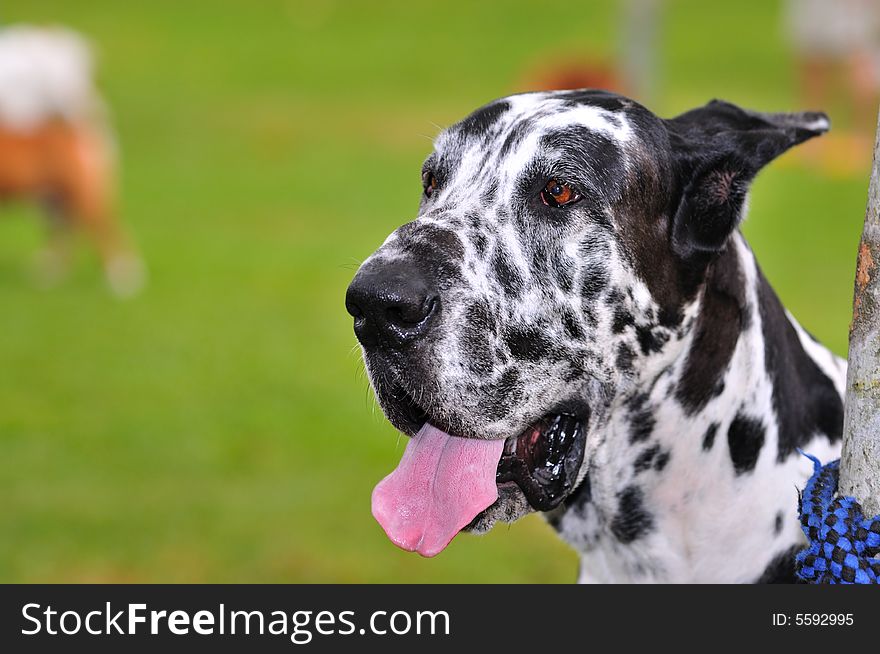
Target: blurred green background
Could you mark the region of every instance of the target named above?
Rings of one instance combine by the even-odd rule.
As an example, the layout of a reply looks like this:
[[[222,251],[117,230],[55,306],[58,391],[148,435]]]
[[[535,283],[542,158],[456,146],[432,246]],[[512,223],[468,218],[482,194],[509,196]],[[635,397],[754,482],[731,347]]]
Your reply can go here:
[[[84,243],[72,278],[52,291],[39,291],[28,281],[28,264],[45,237],[35,207],[0,207],[0,582],[569,582],[576,577],[576,558],[535,515],[483,537],[462,536],[433,561],[392,547],[369,513],[372,485],[395,466],[405,444],[375,409],[342,298],[357,265],[396,226],[414,216],[420,191],[419,167],[439,126],[447,125],[492,98],[522,89],[523,72],[556,56],[614,56],[618,48],[618,8],[613,2],[531,3],[314,1],[262,2],[218,0],[209,3],[31,0],[3,5],[2,22],[63,23],[86,33],[99,51],[99,84],[110,105],[121,148],[122,215],[147,259],[151,284],[134,301],[115,301],[104,288],[94,252]],[[746,233],[783,301],[805,326],[841,354],[845,354],[855,250],[863,218],[870,161],[837,175],[788,155],[763,172],[754,187]],[[798,109],[792,62],[775,2],[710,3],[678,0],[665,6],[655,112],[668,116],[716,97],[769,110]]]

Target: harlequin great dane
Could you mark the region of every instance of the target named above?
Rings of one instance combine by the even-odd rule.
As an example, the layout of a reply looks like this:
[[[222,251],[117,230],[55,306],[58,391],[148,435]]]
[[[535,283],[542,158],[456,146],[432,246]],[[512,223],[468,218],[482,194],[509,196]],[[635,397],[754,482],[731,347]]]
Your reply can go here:
[[[584,90],[517,95],[492,102],[442,133],[422,169],[423,194],[417,219],[396,229],[360,267],[345,297],[373,388],[389,421],[411,437],[399,466],[372,492],[373,513],[395,545],[429,556],[439,553],[462,528],[479,533],[537,510],[581,556],[580,582],[793,582],[793,555],[803,543],[796,512],[798,491],[813,470],[799,448],[826,460],[839,456],[845,363],[816,342],[780,304],[739,230],[750,182],[762,167],[789,148],[829,129],[828,117],[819,113],[757,113],[718,100],[671,119],[661,119],[630,99],[602,91]]]

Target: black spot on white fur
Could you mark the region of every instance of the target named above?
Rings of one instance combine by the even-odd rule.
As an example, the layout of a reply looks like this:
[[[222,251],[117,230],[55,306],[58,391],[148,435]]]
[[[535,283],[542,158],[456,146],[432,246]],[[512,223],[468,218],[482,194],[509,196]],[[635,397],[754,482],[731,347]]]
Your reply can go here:
[[[542,330],[536,327],[524,327],[522,328],[511,328],[504,335],[504,341],[513,357],[517,359],[528,361],[535,361],[546,357],[551,352],[553,345]]]
[[[651,435],[655,426],[656,421],[650,408],[641,408],[630,415],[630,443],[633,444],[646,441]]]
[[[634,325],[634,316],[623,306],[616,306],[614,310],[612,326],[612,332],[616,334],[620,334],[628,327]]]
[[[654,470],[657,472],[662,472],[668,463],[671,457],[670,451],[662,451],[656,458],[654,462]]]
[[[714,443],[718,428],[720,424],[712,422],[707,429],[703,437],[702,444],[702,448],[705,452],[711,450]]]
[[[577,341],[584,337],[584,333],[574,313],[569,309],[564,309],[562,316],[563,323],[567,336],[570,338]]]
[[[619,343],[617,350],[617,356],[615,362],[618,369],[625,373],[630,372],[633,368],[633,363],[635,356],[635,354],[632,349],[625,343]]]
[[[694,414],[703,409],[716,392],[726,370],[741,332],[747,326],[748,310],[745,305],[743,282],[736,256],[733,250],[729,248],[710,266],[703,296],[701,310],[694,327],[694,344],[689,351],[676,396],[687,413]]]
[[[510,103],[505,101],[497,101],[481,108],[475,111],[469,116],[460,122],[456,128],[460,135],[465,138],[479,138],[485,136],[498,121],[500,117],[510,109]]]
[[[658,454],[660,450],[660,446],[658,444],[654,444],[641,452],[634,462],[633,468],[636,473],[650,469],[654,463],[655,458]]]
[[[663,345],[668,341],[669,337],[668,333],[661,331],[650,326],[639,326],[636,330],[638,340],[642,354],[646,355],[658,352],[662,349]]]
[[[751,472],[756,464],[765,440],[765,427],[759,419],[745,415],[741,413],[737,413],[728,430],[728,443],[732,464],[737,475]]]
[[[608,284],[608,272],[604,267],[592,266],[584,269],[582,277],[580,292],[582,299],[587,302],[592,302],[604,291]]]
[[[773,558],[759,578],[753,582],[757,584],[794,583],[798,581],[795,571],[795,558],[798,553],[804,547],[801,545],[796,545],[781,552]]]
[[[611,524],[611,531],[620,543],[628,544],[642,537],[651,531],[654,525],[652,516],[646,510],[643,503],[643,493],[641,489],[635,486],[627,486],[618,496],[618,507]]]
[[[832,443],[841,439],[843,420],[843,405],[842,400],[833,383],[819,368],[815,362],[803,349],[795,329],[788,320],[782,305],[762,274],[758,274],[758,294],[765,349],[765,364],[773,386],[773,406],[779,429],[777,459],[780,463],[802,446],[817,433],[824,434]]]
[[[515,298],[519,296],[523,289],[524,283],[522,277],[513,265],[507,260],[507,254],[500,250],[495,252],[492,261],[492,268],[495,278],[507,296],[511,298]]]

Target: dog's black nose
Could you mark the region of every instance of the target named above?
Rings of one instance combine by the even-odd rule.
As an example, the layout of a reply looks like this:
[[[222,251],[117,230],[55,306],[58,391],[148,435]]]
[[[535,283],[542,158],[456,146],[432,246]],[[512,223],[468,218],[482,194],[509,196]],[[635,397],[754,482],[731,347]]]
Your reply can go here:
[[[354,317],[354,330],[359,341],[365,346],[381,344],[397,346],[413,341],[423,336],[428,330],[439,310],[439,297],[433,292],[422,274],[411,265],[400,263],[371,265],[359,271],[348,288],[345,303],[347,311]]]

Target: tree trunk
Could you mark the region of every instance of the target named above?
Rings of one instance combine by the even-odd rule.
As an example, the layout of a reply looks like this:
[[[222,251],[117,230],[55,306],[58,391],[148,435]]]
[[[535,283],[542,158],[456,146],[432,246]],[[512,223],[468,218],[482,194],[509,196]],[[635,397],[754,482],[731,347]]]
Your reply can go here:
[[[855,284],[852,322],[850,328],[847,383],[843,436],[843,447],[839,483],[839,494],[853,496],[862,504],[866,516],[880,515],[880,266],[880,149],[880,122],[878,122],[867,208],[863,232],[859,247]]]

